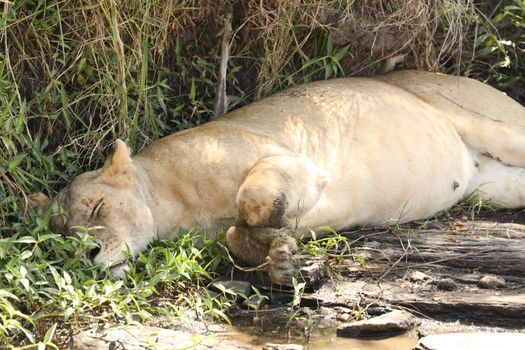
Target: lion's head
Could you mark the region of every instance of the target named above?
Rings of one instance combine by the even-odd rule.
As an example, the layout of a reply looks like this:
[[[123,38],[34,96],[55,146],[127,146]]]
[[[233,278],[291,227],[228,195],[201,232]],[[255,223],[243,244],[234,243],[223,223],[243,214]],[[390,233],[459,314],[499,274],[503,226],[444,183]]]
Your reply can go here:
[[[101,169],[84,173],[75,178],[73,182],[59,192],[55,199],[65,212],[64,218],[56,217],[52,223],[65,234],[74,234],[86,227],[91,227],[89,233],[98,238],[101,245],[90,252],[90,256],[94,263],[108,264],[113,275],[122,276],[127,265],[124,259],[129,248],[130,256],[135,256],[147,246],[154,238],[154,227],[152,214],[146,199],[146,194],[140,184],[140,177],[139,170],[134,164],[130,156],[129,149],[123,141],[116,140],[114,153],[109,158]],[[48,206],[52,201],[44,195],[40,193],[31,195],[31,199],[36,206]]]

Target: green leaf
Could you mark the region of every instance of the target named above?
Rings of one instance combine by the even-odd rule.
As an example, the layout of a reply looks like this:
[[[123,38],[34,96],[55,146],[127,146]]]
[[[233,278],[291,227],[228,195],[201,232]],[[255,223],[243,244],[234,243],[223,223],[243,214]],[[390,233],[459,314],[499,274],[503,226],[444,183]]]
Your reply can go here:
[[[336,52],[332,57],[332,59],[338,63],[348,52],[350,45],[348,45],[344,47],[336,51]]]
[[[196,89],[195,80],[193,77],[192,80],[190,91],[189,97],[191,101],[194,101],[196,96]]]
[[[23,260],[21,261],[28,259],[33,256],[33,252],[30,250],[25,250],[27,251],[23,251],[20,256],[20,260]]]
[[[75,311],[75,308],[71,307],[68,307],[64,313],[64,319],[66,322]]]
[[[45,334],[44,339],[44,343],[50,343],[55,333],[57,327],[57,323],[54,324],[48,329]]]
[[[57,238],[60,238],[63,237],[59,234],[47,234],[39,236],[37,243],[41,243],[48,240],[57,240]]]
[[[18,301],[19,300],[18,297],[10,292],[4,289],[0,289],[0,297],[6,298],[10,298]]]
[[[28,279],[26,278],[21,278],[20,281],[21,283],[24,287],[26,291],[29,291],[30,289],[30,284]]]
[[[230,321],[228,317],[224,312],[218,309],[212,309],[211,311],[214,315],[219,317],[223,319],[225,321],[229,323],[230,323]]]
[[[332,65],[328,64],[326,64],[325,67],[325,76],[324,78],[325,80],[331,77],[333,74],[334,73]]]
[[[22,161],[27,155],[26,153],[22,153],[13,157],[10,162],[8,167],[8,171],[12,171],[15,170]]]
[[[180,37],[180,35],[177,35],[176,39],[175,52],[176,63],[179,64],[183,63],[182,62],[182,47]]]
[[[332,35],[328,35],[327,42],[327,48],[326,50],[328,55],[330,55],[333,51],[333,42]]]
[[[16,240],[15,242],[18,243],[29,243],[33,244],[36,243],[36,239],[34,237],[30,236],[25,236],[21,238]]]

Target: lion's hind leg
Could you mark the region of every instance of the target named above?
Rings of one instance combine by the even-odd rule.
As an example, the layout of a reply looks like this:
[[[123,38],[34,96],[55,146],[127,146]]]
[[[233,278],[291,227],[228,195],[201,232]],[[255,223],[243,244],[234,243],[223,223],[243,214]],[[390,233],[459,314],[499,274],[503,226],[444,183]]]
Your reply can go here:
[[[246,263],[256,266],[268,261],[268,270],[273,282],[280,284],[289,284],[294,276],[298,275],[298,266],[295,255],[297,251],[295,232],[296,227],[301,215],[311,209],[319,200],[327,179],[312,161],[301,155],[273,156],[260,160],[251,170],[238,191],[236,202],[238,213],[235,225],[228,230],[226,236],[226,244],[234,255]]]
[[[505,164],[516,167],[525,167],[525,126],[478,116],[471,113],[465,113],[460,116],[456,115],[449,116],[449,120],[454,124],[457,131],[466,145],[480,153],[489,155],[490,157],[498,160]]]
[[[515,167],[506,165],[498,160],[485,156],[480,156],[478,162],[478,171],[469,187],[468,193],[477,192],[483,199],[493,201],[507,208],[521,208],[525,207],[525,168]]]

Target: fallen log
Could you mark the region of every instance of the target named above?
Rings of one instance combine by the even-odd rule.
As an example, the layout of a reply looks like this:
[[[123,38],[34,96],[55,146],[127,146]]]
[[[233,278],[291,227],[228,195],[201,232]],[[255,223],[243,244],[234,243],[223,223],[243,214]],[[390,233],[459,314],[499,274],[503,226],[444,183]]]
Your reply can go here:
[[[369,253],[372,261],[395,261],[416,263],[435,264],[465,271],[476,271],[480,273],[489,273],[521,277],[525,277],[525,225],[515,224],[477,221],[465,222],[458,221],[446,229],[390,229],[386,231],[369,233],[355,232],[344,233],[346,237],[353,241],[358,251]]]
[[[326,306],[350,306],[359,303],[363,306],[379,303],[404,307],[430,318],[447,321],[461,320],[481,325],[492,325],[506,327],[525,327],[525,247],[525,225],[484,220],[469,221],[460,220],[452,223],[437,222],[421,226],[406,226],[380,231],[353,231],[344,234],[352,244],[355,253],[364,257],[365,263],[361,259],[343,261],[342,281],[325,285],[317,291],[304,297],[304,302]]]

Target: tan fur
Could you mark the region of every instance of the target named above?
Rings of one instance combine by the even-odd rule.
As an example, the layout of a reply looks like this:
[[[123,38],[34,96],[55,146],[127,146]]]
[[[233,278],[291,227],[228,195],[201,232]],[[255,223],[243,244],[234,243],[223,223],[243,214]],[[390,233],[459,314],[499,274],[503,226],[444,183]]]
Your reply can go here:
[[[361,225],[389,225],[424,218],[449,207],[477,189],[484,197],[496,200],[508,207],[524,207],[525,201],[525,109],[497,90],[470,79],[423,72],[405,71],[374,78],[340,79],[298,86],[234,111],[213,122],[163,138],[153,143],[132,158],[123,142],[117,141],[114,154],[102,169],[80,175],[57,197],[67,214],[67,227],[91,225],[100,226],[95,233],[102,241],[101,249],[95,257],[95,262],[119,262],[127,245],[134,256],[155,238],[174,238],[179,230],[200,226],[212,231],[230,221],[226,241],[232,252],[246,262],[255,265],[269,260],[272,280],[286,284],[294,274],[295,236],[327,225],[336,230]]]

